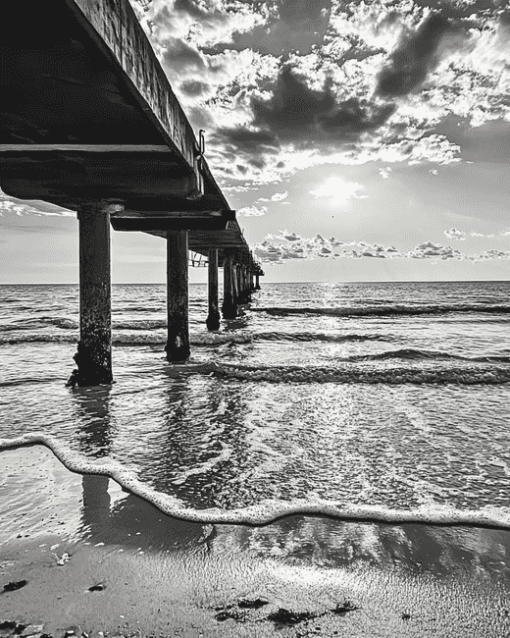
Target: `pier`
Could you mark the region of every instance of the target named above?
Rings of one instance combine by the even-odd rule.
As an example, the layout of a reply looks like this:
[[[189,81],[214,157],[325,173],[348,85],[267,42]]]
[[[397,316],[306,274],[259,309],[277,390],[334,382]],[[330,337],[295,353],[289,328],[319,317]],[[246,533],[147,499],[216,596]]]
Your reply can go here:
[[[223,268],[224,295],[221,307],[224,319],[235,318],[239,304],[247,303],[264,273],[252,254],[232,210],[204,159],[204,139],[201,131],[198,141],[128,0],[19,0],[3,8],[0,29],[2,124],[0,135],[0,188],[15,198],[47,201],[77,212],[79,231],[80,305],[80,335],[72,384],[91,385],[112,383],[110,225],[115,231],[149,233],[167,240],[168,336],[166,350],[168,361],[185,361],[190,355],[188,327],[188,250],[200,254],[208,264],[209,312],[205,322],[209,331],[220,328],[219,268]]]

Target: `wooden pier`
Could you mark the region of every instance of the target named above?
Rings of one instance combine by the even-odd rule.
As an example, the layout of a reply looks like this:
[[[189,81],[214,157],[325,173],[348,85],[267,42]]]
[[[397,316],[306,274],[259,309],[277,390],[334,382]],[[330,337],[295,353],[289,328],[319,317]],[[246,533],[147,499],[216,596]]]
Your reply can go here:
[[[218,268],[223,266],[224,278],[223,318],[235,318],[239,304],[248,302],[263,273],[252,254],[234,215],[203,157],[203,141],[196,138],[131,7],[128,0],[18,0],[3,7],[0,28],[2,123],[0,134],[0,188],[13,197],[50,202],[77,212],[79,224],[80,302],[80,335],[73,384],[86,385],[109,383],[113,380],[111,356],[111,293],[110,224],[115,230],[147,232],[167,240],[168,329],[167,359],[181,362],[189,357],[188,310],[188,249],[209,260],[209,314],[205,320],[209,330],[219,329]]]

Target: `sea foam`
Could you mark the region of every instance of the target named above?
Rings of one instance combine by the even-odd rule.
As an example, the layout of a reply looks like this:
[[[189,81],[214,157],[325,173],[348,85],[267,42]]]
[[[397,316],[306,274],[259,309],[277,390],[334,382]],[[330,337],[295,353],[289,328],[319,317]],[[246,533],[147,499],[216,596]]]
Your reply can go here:
[[[259,526],[266,525],[288,516],[299,515],[334,518],[343,521],[374,522],[398,525],[411,523],[444,526],[467,526],[506,530],[510,530],[510,508],[485,507],[478,510],[460,510],[449,506],[429,505],[418,508],[396,510],[379,506],[338,503],[319,499],[309,500],[300,499],[289,502],[274,500],[263,500],[257,505],[229,510],[214,508],[197,510],[186,506],[178,499],[170,495],[161,493],[146,485],[136,477],[134,473],[123,467],[118,461],[91,460],[85,458],[65,445],[54,437],[41,433],[33,433],[12,439],[0,439],[0,451],[25,446],[42,445],[48,448],[70,471],[80,474],[88,474],[108,476],[126,490],[152,504],[165,514],[180,519],[203,524],[221,524]]]

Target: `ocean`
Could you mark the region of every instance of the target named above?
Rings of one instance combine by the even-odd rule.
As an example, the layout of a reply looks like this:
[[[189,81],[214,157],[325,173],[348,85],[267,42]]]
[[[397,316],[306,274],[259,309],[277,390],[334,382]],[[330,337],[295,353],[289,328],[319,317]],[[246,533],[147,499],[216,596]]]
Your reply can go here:
[[[167,513],[193,522],[266,524],[287,515],[308,514],[342,519],[475,525],[510,529],[510,282],[374,283],[310,283],[264,284],[261,288],[233,321],[223,321],[219,332],[206,331],[207,286],[190,285],[190,321],[191,357],[186,364],[169,364],[165,358],[166,288],[162,285],[114,285],[112,295],[114,384],[110,387],[68,389],[65,385],[73,369],[79,322],[79,293],[77,285],[5,285],[0,287],[0,446],[5,449],[25,443],[44,443],[70,470],[107,475]]]

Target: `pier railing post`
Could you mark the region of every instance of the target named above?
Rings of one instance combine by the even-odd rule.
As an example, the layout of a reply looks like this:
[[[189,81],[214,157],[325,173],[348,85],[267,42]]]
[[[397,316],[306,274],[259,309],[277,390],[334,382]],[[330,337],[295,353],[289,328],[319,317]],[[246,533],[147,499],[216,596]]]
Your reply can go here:
[[[89,386],[112,383],[111,312],[111,264],[110,241],[110,216],[107,203],[99,201],[81,205],[78,212],[79,230],[79,271],[80,293],[80,337],[74,358],[78,366],[69,380],[68,385]]]
[[[208,290],[209,312],[206,322],[207,328],[211,331],[220,329],[220,320],[218,300],[218,249],[210,246],[208,256]]]
[[[189,337],[188,306],[188,230],[172,230],[167,232],[167,305],[168,327],[168,339],[166,349],[168,361],[184,361],[190,356]]]
[[[235,294],[235,289],[234,285],[235,279],[235,274],[232,255],[227,254],[224,258],[224,298],[222,308],[223,317],[226,319],[232,319],[237,317],[237,300]]]

